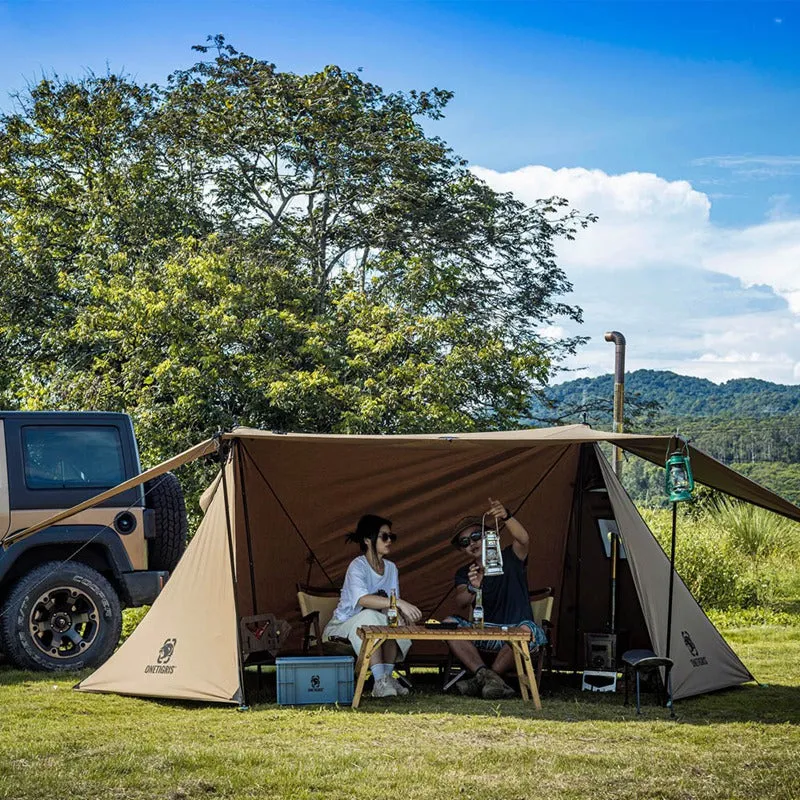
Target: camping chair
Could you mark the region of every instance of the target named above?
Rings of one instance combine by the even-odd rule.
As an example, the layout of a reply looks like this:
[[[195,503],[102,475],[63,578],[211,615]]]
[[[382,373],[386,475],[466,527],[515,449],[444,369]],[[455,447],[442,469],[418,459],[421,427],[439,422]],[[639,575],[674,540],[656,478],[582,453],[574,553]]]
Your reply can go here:
[[[552,655],[553,625],[552,620],[554,601],[554,591],[552,587],[543,587],[529,591],[532,613],[532,618],[544,631],[547,636],[547,643],[539,648],[536,666],[536,676],[537,686],[541,685],[542,670],[545,664],[548,672],[552,672]]]
[[[323,641],[322,634],[339,602],[340,596],[340,589],[332,586],[323,588],[297,583],[297,599],[304,628],[302,652],[304,656],[310,655],[313,646],[319,656],[350,655],[356,656],[348,639],[339,637],[332,637],[327,641]]]
[[[304,629],[303,642],[303,656],[309,656],[313,646],[318,655],[325,656],[349,655],[356,657],[355,652],[348,638],[336,637],[323,641],[322,634],[338,604],[341,590],[333,586],[321,588],[297,583],[297,597]],[[399,661],[394,667],[399,671],[404,668],[407,676],[400,675],[399,680],[408,688],[412,687],[408,676],[409,664]]]
[[[548,671],[552,669],[552,630],[553,626],[551,620],[554,601],[554,592],[552,587],[544,587],[528,591],[531,604],[531,619],[544,630],[547,635],[548,642],[539,648],[533,655],[535,662],[535,676],[537,687],[541,685],[541,679],[543,667],[546,660]],[[450,652],[443,674],[443,680],[442,691],[447,691],[466,674],[466,671]],[[482,656],[489,655],[479,650]]]

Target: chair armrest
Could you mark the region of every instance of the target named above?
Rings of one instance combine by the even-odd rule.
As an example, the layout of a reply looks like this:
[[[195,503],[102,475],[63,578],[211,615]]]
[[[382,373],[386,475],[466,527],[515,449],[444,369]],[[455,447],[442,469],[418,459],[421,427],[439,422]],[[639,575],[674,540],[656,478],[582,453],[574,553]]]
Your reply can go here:
[[[322,638],[322,633],[319,618],[319,610],[314,610],[301,617],[304,626],[303,645],[303,651],[304,655],[308,654],[310,648],[311,632],[313,626],[316,644],[319,655],[323,655]]]

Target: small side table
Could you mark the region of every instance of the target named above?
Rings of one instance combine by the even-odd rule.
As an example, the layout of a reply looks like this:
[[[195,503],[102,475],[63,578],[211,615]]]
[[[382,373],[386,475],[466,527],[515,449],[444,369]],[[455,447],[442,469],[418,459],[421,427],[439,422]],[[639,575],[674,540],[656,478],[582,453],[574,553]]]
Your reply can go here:
[[[665,696],[664,705],[671,705],[670,672],[673,666],[673,661],[669,658],[657,656],[653,651],[644,649],[627,650],[622,656],[622,660],[625,665],[625,702],[627,706],[628,698],[629,670],[634,669],[636,684],[636,700],[637,714],[641,714],[640,701],[640,677],[642,671],[663,667],[665,671],[664,676],[664,686]]]

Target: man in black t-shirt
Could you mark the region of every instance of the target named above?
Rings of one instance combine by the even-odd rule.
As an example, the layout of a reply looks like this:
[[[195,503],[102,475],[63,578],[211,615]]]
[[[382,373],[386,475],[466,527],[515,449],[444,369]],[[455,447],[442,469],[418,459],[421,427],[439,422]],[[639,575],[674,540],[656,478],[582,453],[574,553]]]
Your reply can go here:
[[[503,524],[512,537],[512,543],[503,549],[503,575],[484,576],[481,561],[482,537],[482,519],[478,517],[465,517],[456,526],[452,544],[463,552],[468,562],[457,571],[455,577],[455,602],[459,613],[445,620],[466,627],[472,626],[470,619],[478,588],[482,589],[485,626],[529,626],[533,632],[532,651],[546,642],[545,633],[532,621],[527,579],[527,561],[529,546],[529,534],[522,524],[511,515],[501,503],[490,498],[490,507],[486,514]],[[462,694],[481,696],[488,699],[496,699],[513,695],[513,691],[500,676],[514,667],[513,651],[509,645],[498,640],[478,642],[452,640],[447,643],[454,654],[471,673],[471,677],[456,684]],[[491,667],[486,667],[480,651],[493,653]]]

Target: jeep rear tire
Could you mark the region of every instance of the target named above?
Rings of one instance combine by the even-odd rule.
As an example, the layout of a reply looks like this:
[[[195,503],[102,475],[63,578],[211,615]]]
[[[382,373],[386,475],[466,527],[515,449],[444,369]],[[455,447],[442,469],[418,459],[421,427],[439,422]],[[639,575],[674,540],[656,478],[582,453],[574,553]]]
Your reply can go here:
[[[179,481],[170,471],[163,475],[146,482],[144,487],[146,506],[155,511],[155,538],[148,541],[148,564],[150,570],[165,570],[173,572],[186,547],[188,527],[185,504]]]
[[[111,655],[119,640],[122,623],[120,603],[114,588],[99,572],[84,564],[73,561],[45,563],[20,578],[12,589],[4,606],[0,626],[2,649],[12,663],[23,669],[58,671],[77,670],[100,665]]]

